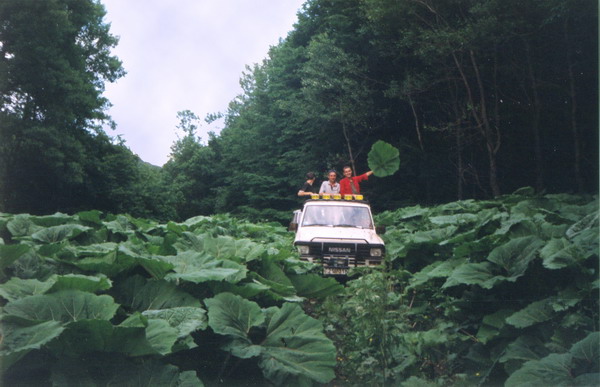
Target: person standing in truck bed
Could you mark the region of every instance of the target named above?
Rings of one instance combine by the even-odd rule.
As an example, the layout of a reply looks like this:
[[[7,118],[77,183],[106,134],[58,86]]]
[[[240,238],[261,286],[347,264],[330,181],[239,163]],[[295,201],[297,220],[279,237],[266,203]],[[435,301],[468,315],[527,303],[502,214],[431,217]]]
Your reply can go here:
[[[360,194],[360,182],[368,180],[368,177],[374,173],[370,171],[358,176],[352,176],[353,172],[351,166],[344,166],[343,170],[344,178],[340,182],[340,194],[345,195]]]
[[[316,179],[315,175],[313,172],[309,172],[305,175],[307,179],[303,186],[299,190],[297,195],[300,197],[306,197],[306,196],[310,197],[311,194],[316,193],[317,193],[317,188],[314,184]]]
[[[319,192],[321,194],[325,193],[326,194],[336,194],[340,193],[340,184],[336,182],[337,178],[337,172],[334,170],[330,170],[328,173],[328,181],[326,181],[322,182]]]

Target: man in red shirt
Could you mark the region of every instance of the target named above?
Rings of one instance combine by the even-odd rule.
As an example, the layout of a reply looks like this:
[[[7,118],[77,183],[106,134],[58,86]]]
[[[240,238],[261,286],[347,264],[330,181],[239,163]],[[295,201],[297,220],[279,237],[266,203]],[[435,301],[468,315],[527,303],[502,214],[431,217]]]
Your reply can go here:
[[[352,168],[349,166],[344,166],[343,170],[344,178],[340,182],[340,195],[355,194],[360,194],[360,182],[364,180],[368,180],[368,177],[374,173],[370,171],[358,176],[352,176]]]

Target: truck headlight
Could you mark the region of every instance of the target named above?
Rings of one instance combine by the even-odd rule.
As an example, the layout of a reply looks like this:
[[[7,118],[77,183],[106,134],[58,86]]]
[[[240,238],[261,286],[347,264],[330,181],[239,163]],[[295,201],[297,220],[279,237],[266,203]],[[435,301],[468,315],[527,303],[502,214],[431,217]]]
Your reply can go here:
[[[308,255],[310,251],[309,246],[305,245],[298,245],[297,248],[298,248],[298,252],[302,255]]]
[[[370,251],[370,255],[376,257],[381,257],[382,255],[382,249],[380,248],[371,248]]]

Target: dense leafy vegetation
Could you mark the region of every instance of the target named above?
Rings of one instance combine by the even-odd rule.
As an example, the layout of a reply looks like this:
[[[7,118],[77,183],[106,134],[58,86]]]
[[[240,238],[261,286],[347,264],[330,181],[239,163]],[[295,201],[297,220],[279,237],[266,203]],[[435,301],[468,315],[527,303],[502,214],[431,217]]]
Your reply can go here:
[[[61,385],[153,384],[190,385],[239,382],[265,384],[267,380],[277,385],[305,385],[335,381],[351,385],[550,385],[595,385],[599,380],[598,198],[570,195],[534,195],[532,189],[526,189],[490,201],[459,201],[433,207],[412,206],[378,214],[377,223],[386,225],[387,269],[360,272],[344,286],[334,280],[311,273],[312,265],[298,260],[291,247],[291,234],[277,224],[251,224],[227,216],[199,217],[163,224],[123,215],[104,215],[97,211],[41,216],[0,214],[0,254],[2,314],[2,381],[6,385],[55,383]]]
[[[385,236],[390,268],[387,272],[368,273],[349,283],[346,293],[327,299],[318,312],[338,349],[338,376],[352,384],[424,386],[429,385],[596,385],[600,382],[599,357],[598,198],[564,195],[534,196],[531,189],[524,189],[492,201],[460,201],[434,207],[408,207],[380,214],[377,220],[389,228]]]
[[[3,300],[1,349],[3,385],[40,385],[50,382],[60,385],[197,385],[203,381],[268,380],[279,385],[329,381],[334,378],[335,346],[323,333],[322,324],[304,313],[298,303],[305,296],[319,298],[341,291],[343,287],[334,280],[307,273],[310,268],[293,254],[289,234],[279,225],[241,223],[225,216],[190,218],[186,222],[162,224],[121,215],[104,217],[96,210],[70,216],[58,213],[50,216],[0,215],[0,260],[3,278],[0,293]]]

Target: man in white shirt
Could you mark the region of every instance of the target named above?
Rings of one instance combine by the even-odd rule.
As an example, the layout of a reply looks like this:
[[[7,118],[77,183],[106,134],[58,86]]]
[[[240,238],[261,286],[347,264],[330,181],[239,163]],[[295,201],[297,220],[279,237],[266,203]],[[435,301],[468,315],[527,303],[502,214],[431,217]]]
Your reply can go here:
[[[337,174],[335,170],[331,170],[328,174],[328,180],[323,182],[321,185],[319,192],[321,194],[325,193],[328,194],[339,194],[340,192],[340,186],[338,182],[336,181],[337,177]]]

